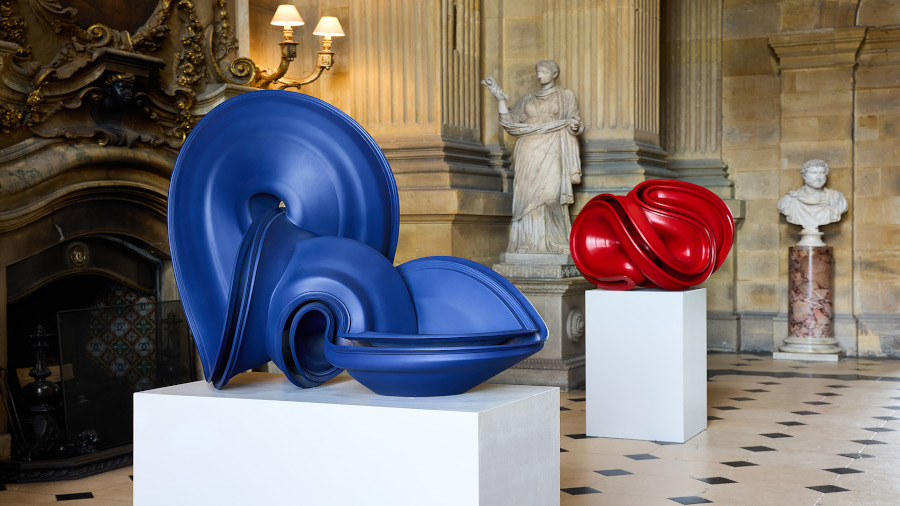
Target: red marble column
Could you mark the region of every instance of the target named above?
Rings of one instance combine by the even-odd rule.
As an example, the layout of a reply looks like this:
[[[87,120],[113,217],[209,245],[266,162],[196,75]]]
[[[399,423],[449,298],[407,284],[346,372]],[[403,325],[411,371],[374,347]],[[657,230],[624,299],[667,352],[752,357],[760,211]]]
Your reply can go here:
[[[833,297],[834,273],[832,248],[825,246],[791,246],[789,256],[789,292],[790,302],[788,318],[788,336],[780,348],[782,352],[822,354],[834,354],[842,351],[834,337],[832,302]]]

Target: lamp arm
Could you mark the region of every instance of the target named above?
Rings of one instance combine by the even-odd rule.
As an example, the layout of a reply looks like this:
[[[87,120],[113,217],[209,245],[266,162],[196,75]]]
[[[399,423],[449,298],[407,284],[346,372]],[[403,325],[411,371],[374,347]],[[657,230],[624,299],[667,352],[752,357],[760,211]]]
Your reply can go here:
[[[334,63],[334,52],[328,49],[318,51],[317,66],[311,73],[299,80],[289,79],[282,79],[278,81],[278,89],[285,89],[293,87],[299,88],[304,85],[310,84],[319,78],[325,70],[330,70]]]
[[[268,84],[281,78],[286,74],[292,60],[284,57],[282,57],[278,68],[271,72],[264,72],[261,67],[257,66],[256,71],[257,75],[255,80],[252,85],[261,88],[266,88]]]

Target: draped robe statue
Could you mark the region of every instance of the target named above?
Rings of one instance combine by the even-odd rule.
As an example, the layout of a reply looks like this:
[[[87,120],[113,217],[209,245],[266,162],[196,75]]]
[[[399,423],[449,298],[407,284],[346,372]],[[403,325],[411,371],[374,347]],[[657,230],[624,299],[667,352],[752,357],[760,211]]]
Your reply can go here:
[[[506,108],[507,97],[492,78],[488,77],[483,82],[498,100],[501,126],[511,135],[518,138],[513,154],[515,179],[513,197],[513,210],[508,253],[545,253],[568,254],[570,225],[568,206],[573,203],[573,185],[581,181],[581,165],[577,136],[584,130],[574,92],[555,85],[560,68],[552,60],[543,60],[535,66],[542,87],[521,97],[510,109]]]

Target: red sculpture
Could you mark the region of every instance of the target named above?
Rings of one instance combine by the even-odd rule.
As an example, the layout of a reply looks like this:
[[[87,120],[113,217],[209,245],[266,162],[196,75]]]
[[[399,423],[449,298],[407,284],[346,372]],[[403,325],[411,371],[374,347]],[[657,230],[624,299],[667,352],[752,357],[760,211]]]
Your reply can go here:
[[[575,263],[585,278],[601,288],[612,290],[627,290],[639,286],[672,290],[683,290],[701,283],[722,265],[730,250],[734,235],[734,218],[724,202],[709,190],[691,183],[673,180],[648,180],[639,184],[625,196],[601,194],[591,199],[574,220],[570,237],[570,250]]]

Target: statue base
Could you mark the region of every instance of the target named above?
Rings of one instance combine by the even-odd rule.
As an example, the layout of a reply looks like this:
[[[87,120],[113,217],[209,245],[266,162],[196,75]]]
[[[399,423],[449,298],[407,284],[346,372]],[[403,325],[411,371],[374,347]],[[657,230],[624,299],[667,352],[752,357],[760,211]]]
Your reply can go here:
[[[776,359],[811,360],[820,361],[837,361],[843,356],[843,352],[834,336],[832,316],[833,312],[831,299],[833,292],[833,253],[831,247],[821,246],[798,246],[789,248],[789,277],[790,303],[788,317],[789,334],[784,343],[772,357]]]
[[[495,271],[507,278],[540,279],[560,279],[574,277],[582,277],[569,254],[541,253],[501,253],[501,263],[493,266]]]
[[[491,379],[490,383],[522,384],[558,387],[565,391],[581,387],[585,384],[584,308],[584,292],[594,286],[582,277],[568,254],[502,253],[501,258],[502,263],[493,265],[493,269],[508,279],[526,296],[544,320],[549,330],[548,340],[541,351]]]

